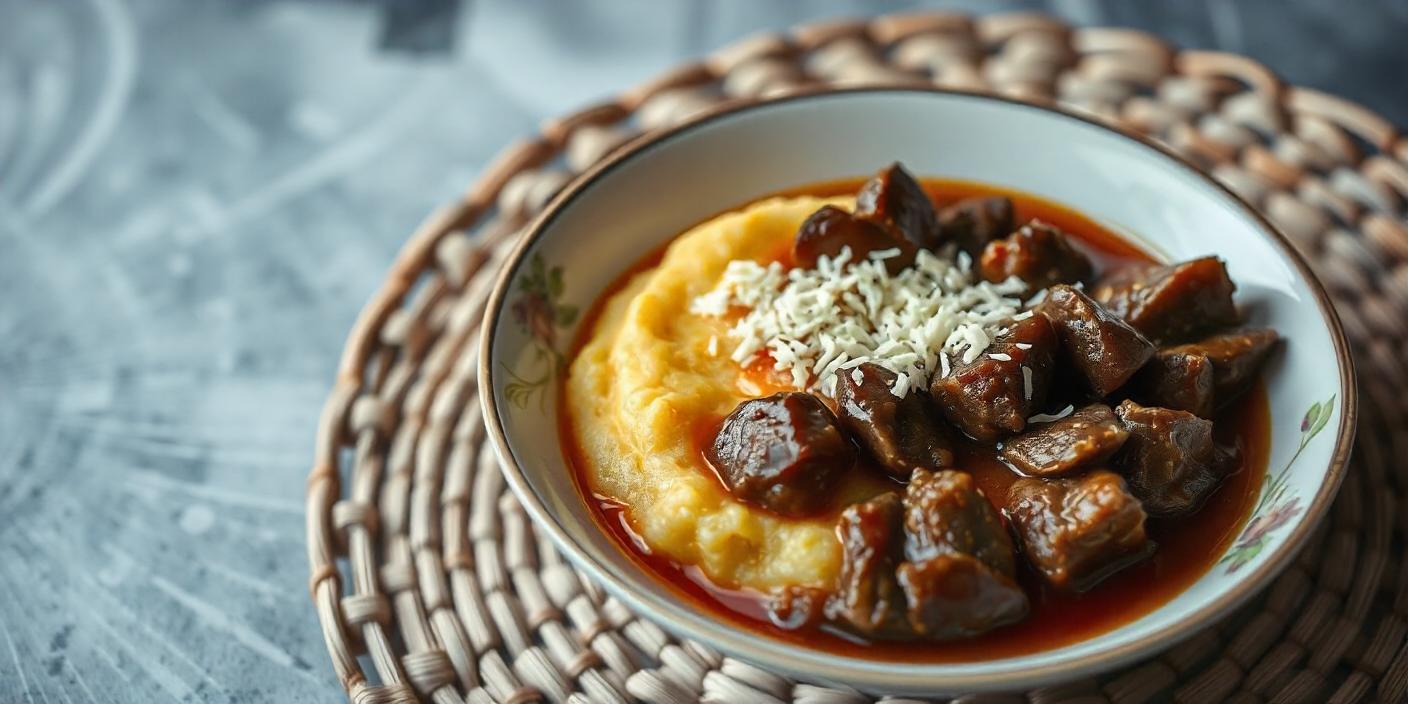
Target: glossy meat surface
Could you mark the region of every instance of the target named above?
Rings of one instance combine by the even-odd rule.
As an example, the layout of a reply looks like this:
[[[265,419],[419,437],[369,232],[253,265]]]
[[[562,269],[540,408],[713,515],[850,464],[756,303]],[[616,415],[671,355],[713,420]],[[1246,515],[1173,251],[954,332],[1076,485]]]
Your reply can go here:
[[[971,555],[956,553],[946,553],[922,561],[902,563],[897,574],[898,583],[906,598],[908,624],[916,637],[943,640],[971,637],[1020,620],[1029,612],[1029,599],[1012,579],[997,572]]]
[[[1093,296],[1115,315],[1123,319],[1150,339],[1165,343],[1180,342],[1204,332],[1238,324],[1239,318],[1233,299],[1234,286],[1222,260],[1216,257],[1205,257],[1173,265],[1124,268],[1104,277],[1093,290]]]
[[[1013,580],[1015,572],[1014,546],[998,514],[967,473],[956,471],[918,471],[914,473],[904,497],[905,561],[898,570],[898,581],[906,596],[908,620],[916,635],[929,638],[947,639],[971,636],[1022,618],[1028,609],[1027,598]]]
[[[1086,281],[1092,276],[1093,266],[1089,258],[1073,247],[1066,235],[1053,226],[1034,220],[1005,238],[990,242],[983,250],[978,269],[983,279],[993,282],[1001,282],[1015,276],[1028,284],[1027,296],[1054,284],[1073,284]]]
[[[785,516],[802,516],[811,514],[830,506],[832,490],[841,474],[855,463],[857,455],[854,445],[842,433],[832,412],[816,397],[806,393],[786,392],[744,401],[724,420],[706,454],[727,487],[738,498],[755,503]]]
[[[1216,404],[1214,392],[1214,369],[1212,363],[1205,354],[1178,351],[1174,348],[1158,351],[1135,378],[1135,385],[1141,390],[1139,396],[1153,405],[1169,409],[1186,411],[1203,418],[1212,418]]]
[[[905,619],[906,601],[897,581],[896,571],[903,558],[904,543],[903,522],[903,508],[898,493],[891,492],[845,508],[838,521],[837,530],[842,545],[843,563],[836,595],[828,606],[827,614],[849,624],[862,634],[881,637],[893,637],[906,631]]]
[[[1050,480],[1028,478],[1019,480],[1010,487],[1007,499],[1007,513],[1022,543],[1023,553],[1049,584],[1063,591],[1086,591],[1112,574],[1149,556],[1155,547],[1145,534],[1146,513],[1119,476],[1106,470],[1096,470],[1077,478]]]
[[[969,554],[1003,575],[1012,577],[1015,572],[1013,545],[1000,517],[968,473],[952,470],[931,471],[916,470],[904,494],[905,557],[910,561],[921,561],[940,554],[957,553]]]
[[[1057,338],[1050,321],[1044,315],[1034,314],[1024,320],[1014,322],[1008,326],[1008,332],[993,342],[986,351],[969,363],[957,365],[947,377],[935,377],[931,384],[931,393],[947,419],[974,439],[984,442],[992,442],[1022,430],[1028,417],[1045,402],[1056,360]]]
[[[1117,407],[1116,412],[1128,431],[1129,437],[1115,462],[1129,484],[1131,492],[1139,499],[1148,513],[1155,516],[1184,515],[1197,510],[1222,480],[1225,466],[1230,463],[1213,441],[1213,422],[1184,411],[1142,406],[1127,399]]]
[[[979,257],[987,243],[1010,234],[1015,227],[1014,208],[1011,199],[1001,196],[966,198],[943,208],[937,213],[942,241],[955,243],[959,248],[975,258]]]
[[[1047,290],[1047,296],[1037,309],[1050,318],[1064,349],[1064,355],[1080,372],[1096,395],[1107,396],[1123,386],[1145,363],[1154,353],[1154,346],[1141,334],[1124,321],[1112,314],[1081,291],[1069,285],[1056,285]]]
[[[966,473],[948,470],[934,472],[916,469],[902,500],[893,492],[845,509],[837,525],[843,552],[842,584],[828,610],[863,634],[894,639],[952,639],[972,636],[1021,619],[1029,608],[1027,597],[1014,581],[1014,547],[996,511]]]
[[[1033,426],[1023,433],[1006,441],[1000,455],[1027,476],[1053,477],[1104,464],[1123,446],[1128,434],[1110,407],[1103,404],[1090,404],[1075,411],[1065,418]]]
[[[857,196],[855,216],[886,227],[916,248],[935,249],[941,244],[941,235],[934,205],[918,181],[897,162],[881,171],[864,185]]]
[[[1213,384],[1217,405],[1224,405],[1247,390],[1279,343],[1279,335],[1271,329],[1251,329],[1232,331],[1207,337],[1197,342],[1174,347],[1169,352],[1177,354],[1193,354],[1205,356],[1211,363]]]
[[[850,248],[853,261],[864,260],[871,252],[899,247],[901,254],[886,260],[886,268],[892,275],[912,264],[917,250],[906,240],[895,237],[889,229],[868,220],[857,218],[843,209],[828,205],[820,208],[801,225],[793,244],[793,259],[798,266],[813,268],[822,255],[834,258],[846,247]]]
[[[843,429],[852,436],[879,466],[898,479],[907,479],[916,467],[935,469],[953,465],[952,439],[948,435],[942,419],[927,393],[912,389],[902,400],[890,392],[898,376],[894,373],[874,363],[867,363],[839,375],[836,393],[837,416]]]

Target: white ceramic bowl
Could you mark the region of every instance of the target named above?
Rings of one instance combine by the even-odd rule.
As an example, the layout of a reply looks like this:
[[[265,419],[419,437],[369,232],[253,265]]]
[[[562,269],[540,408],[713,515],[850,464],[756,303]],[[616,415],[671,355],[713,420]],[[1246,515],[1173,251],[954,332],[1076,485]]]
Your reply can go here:
[[[701,641],[726,653],[803,680],[851,686],[870,693],[934,694],[976,690],[1018,690],[1109,669],[1175,644],[1249,598],[1287,564],[1329,506],[1341,480],[1354,431],[1355,391],[1347,344],[1326,295],[1286,240],[1250,208],[1192,166],[1144,140],[1069,114],[992,97],[919,89],[864,89],[799,95],[752,107],[726,108],[628,145],[568,186],[533,223],[496,284],[484,325],[480,379],[488,426],[512,487],[534,520],[572,562],[623,602],[676,635]],[[961,664],[899,664],[847,657],[777,642],[696,611],[639,568],[599,529],[566,468],[556,432],[558,374],[545,364],[544,345],[563,353],[582,317],[563,314],[546,330],[522,325],[509,310],[525,295],[520,285],[540,257],[546,272],[561,266],[561,285],[540,292],[556,307],[586,311],[624,269],[654,248],[711,215],[782,189],[826,180],[866,175],[897,159],[919,175],[959,178],[1016,188],[1070,206],[1171,261],[1215,253],[1225,259],[1252,324],[1275,327],[1289,342],[1266,370],[1272,418],[1272,440],[1263,502],[1217,566],[1154,612],[1091,639],[1031,655]]]

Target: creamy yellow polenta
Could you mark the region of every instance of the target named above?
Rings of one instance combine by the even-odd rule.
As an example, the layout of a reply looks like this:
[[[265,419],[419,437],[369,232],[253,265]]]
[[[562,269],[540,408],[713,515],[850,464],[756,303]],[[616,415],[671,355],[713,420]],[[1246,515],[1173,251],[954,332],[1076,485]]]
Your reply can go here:
[[[733,499],[706,468],[692,435],[700,423],[720,419],[746,398],[738,366],[728,357],[734,345],[727,337],[727,321],[689,313],[691,300],[717,286],[729,261],[743,258],[764,262],[786,248],[802,222],[822,205],[835,204],[850,209],[853,198],[772,198],[696,226],[670,245],[658,267],[639,274],[606,302],[591,337],[571,365],[567,385],[567,403],[593,491],[625,503],[634,527],[655,552],[699,567],[717,583],[766,590],[785,585],[832,586],[842,558],[832,516],[809,520],[787,520]],[[845,493],[873,494],[875,489],[855,486]],[[709,354],[710,339],[718,338],[717,354]]]

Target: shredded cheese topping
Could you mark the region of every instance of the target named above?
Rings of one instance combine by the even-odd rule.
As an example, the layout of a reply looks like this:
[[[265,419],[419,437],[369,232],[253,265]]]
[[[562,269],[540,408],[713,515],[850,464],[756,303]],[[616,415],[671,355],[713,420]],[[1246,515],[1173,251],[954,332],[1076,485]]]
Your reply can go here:
[[[1073,405],[1068,404],[1065,408],[1054,414],[1036,414],[1027,419],[1027,424],[1032,424],[1050,422],[1060,420],[1072,414],[1075,410]]]
[[[1004,331],[1002,323],[1031,315],[1021,312],[1024,283],[1015,278],[996,284],[975,279],[970,258],[961,251],[953,262],[921,249],[914,264],[891,277],[883,260],[900,255],[898,250],[873,251],[867,259],[854,262],[848,247],[834,258],[821,256],[815,268],[784,269],[777,261],[765,266],[750,260],[732,260],[715,289],[692,300],[691,313],[723,318],[742,309],[742,315],[727,333],[735,345],[730,358],[746,367],[767,353],[777,371],[790,375],[793,385],[834,397],[837,375],[870,361],[897,374],[891,393],[902,398],[913,388],[925,388],[933,375],[948,377],[956,360],[971,363]]]

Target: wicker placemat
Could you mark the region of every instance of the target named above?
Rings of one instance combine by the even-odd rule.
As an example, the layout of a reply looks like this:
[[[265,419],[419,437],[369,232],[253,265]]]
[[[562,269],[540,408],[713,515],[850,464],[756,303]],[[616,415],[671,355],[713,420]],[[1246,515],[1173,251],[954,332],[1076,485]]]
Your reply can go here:
[[[493,271],[519,227],[571,177],[633,134],[671,124],[724,100],[757,100],[815,84],[921,83],[985,90],[1074,108],[1152,134],[1202,165],[1264,212],[1293,238],[1330,289],[1355,347],[1364,393],[1355,459],[1331,514],[1297,562],[1251,605],[1166,653],[1119,673],[1006,697],[967,697],[963,701],[1101,702],[1180,701],[1408,701],[1408,512],[1398,513],[1408,489],[1404,340],[1408,312],[1408,145],[1390,124],[1363,108],[1319,92],[1284,85],[1268,70],[1243,56],[1173,49],[1153,36],[1125,29],[1075,29],[1043,16],[926,14],[806,25],[784,35],[757,35],[598,105],[544,124],[539,136],[508,148],[463,199],[434,215],[407,243],[384,285],[357,320],[321,420],[308,497],[307,525],[312,595],[337,676],[354,702],[688,702],[866,702],[866,696],[796,683],[667,635],[579,577],[533,529],[505,485],[483,431],[476,392],[477,332]]]

